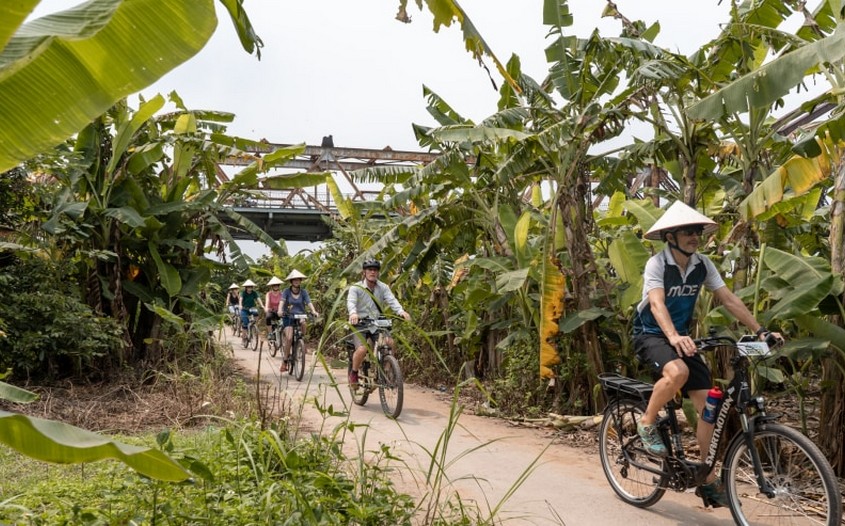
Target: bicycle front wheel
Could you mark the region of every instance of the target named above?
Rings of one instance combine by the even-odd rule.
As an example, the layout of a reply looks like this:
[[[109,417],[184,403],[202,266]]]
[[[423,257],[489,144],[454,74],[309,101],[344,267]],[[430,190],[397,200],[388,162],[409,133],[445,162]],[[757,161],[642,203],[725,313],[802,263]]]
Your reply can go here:
[[[840,526],[842,514],[842,503],[837,482],[831,467],[817,446],[808,437],[793,429],[776,423],[764,423],[757,426],[753,440],[753,451],[758,455],[765,479],[773,491],[773,495],[763,494],[758,485],[752,455],[745,438],[738,437],[732,444],[726,456],[723,472],[727,498],[736,524],[744,526],[757,525],[809,525]]]
[[[282,345],[281,339],[282,337],[282,333],[271,329],[268,333],[268,349],[272,357],[275,357]]]
[[[253,351],[257,351],[259,344],[259,337],[258,330],[257,326],[253,324],[249,328],[249,337],[250,347]]]
[[[386,355],[383,358],[378,371],[378,385],[380,402],[384,413],[389,417],[394,419],[398,417],[401,412],[403,403],[403,376],[399,366],[398,360],[392,355]]]
[[[302,339],[298,339],[295,344],[293,349],[291,350],[292,356],[291,372],[298,381],[303,380],[305,369],[305,363],[306,353],[304,341]]]
[[[661,461],[647,454],[642,446],[642,442],[637,432],[637,423],[644,413],[645,405],[639,401],[621,399],[612,401],[605,410],[599,432],[599,451],[602,468],[611,487],[622,500],[636,507],[645,508],[657,503],[665,493],[666,477]]]

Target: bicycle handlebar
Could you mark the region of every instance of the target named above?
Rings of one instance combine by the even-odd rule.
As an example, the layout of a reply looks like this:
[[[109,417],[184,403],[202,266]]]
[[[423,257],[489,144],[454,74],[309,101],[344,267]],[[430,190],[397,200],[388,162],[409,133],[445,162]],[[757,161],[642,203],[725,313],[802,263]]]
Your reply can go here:
[[[741,344],[766,343],[767,349],[774,349],[783,345],[784,340],[775,336],[772,332],[768,332],[764,341],[760,341],[756,336],[750,335],[741,337],[739,341],[727,336],[710,336],[694,340],[698,352],[713,350],[718,347],[723,346],[727,346],[735,348],[739,348]]]

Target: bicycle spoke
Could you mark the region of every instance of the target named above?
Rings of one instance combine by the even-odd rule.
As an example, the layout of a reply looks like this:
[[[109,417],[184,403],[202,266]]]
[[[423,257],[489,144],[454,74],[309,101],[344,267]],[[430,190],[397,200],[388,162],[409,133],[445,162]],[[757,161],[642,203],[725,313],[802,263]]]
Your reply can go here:
[[[754,449],[759,456],[764,478],[773,491],[772,497],[763,493],[758,486],[752,458],[746,444],[740,443],[730,454],[728,467],[729,497],[736,501],[735,514],[738,524],[785,524],[826,525],[839,522],[835,517],[841,513],[841,504],[837,487],[832,476],[823,465],[823,458],[817,448],[805,437],[796,431],[782,426],[773,425],[758,431],[754,438]]]

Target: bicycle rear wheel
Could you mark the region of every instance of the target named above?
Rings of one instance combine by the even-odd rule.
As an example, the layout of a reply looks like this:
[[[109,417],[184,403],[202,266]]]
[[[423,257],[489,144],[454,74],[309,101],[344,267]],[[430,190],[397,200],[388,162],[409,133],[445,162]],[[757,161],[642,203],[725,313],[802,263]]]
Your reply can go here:
[[[304,340],[298,339],[291,351],[292,352],[291,359],[292,361],[290,369],[296,380],[300,381],[303,379],[305,370],[305,362],[306,356]]]
[[[380,402],[384,413],[389,417],[395,419],[400,415],[403,404],[403,376],[397,359],[391,355],[384,355],[378,371],[378,385]]]
[[[642,442],[637,432],[637,423],[644,413],[645,407],[642,402],[622,399],[612,401],[605,410],[599,432],[599,452],[602,467],[608,481],[614,491],[623,501],[636,507],[645,508],[657,503],[664,495],[666,474],[663,470],[662,462],[646,454],[642,447]]]
[[[743,437],[736,437],[725,458],[723,472],[727,498],[736,524],[745,526],[763,524],[769,525],[790,524],[840,526],[842,514],[842,503],[836,479],[832,469],[823,454],[811,440],[796,430],[776,423],[764,423],[757,426],[753,439],[754,449],[759,456],[765,479],[775,492],[772,498],[762,493],[758,486],[750,449]]]

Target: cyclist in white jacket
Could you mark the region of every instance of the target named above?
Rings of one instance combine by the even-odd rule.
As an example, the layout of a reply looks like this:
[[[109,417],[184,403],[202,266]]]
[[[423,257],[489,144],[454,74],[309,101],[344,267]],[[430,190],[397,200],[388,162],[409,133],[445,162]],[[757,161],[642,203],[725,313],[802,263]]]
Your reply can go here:
[[[357,325],[360,319],[366,318],[377,319],[382,313],[385,307],[401,316],[406,320],[411,320],[410,314],[405,311],[390,289],[388,285],[378,280],[381,265],[379,261],[373,259],[369,259],[362,262],[363,280],[350,286],[347,298],[347,307],[350,325]],[[366,342],[357,334],[353,332],[352,337],[356,349],[353,355],[352,368],[349,377],[350,386],[354,389],[358,386],[358,372],[367,354]],[[392,347],[392,340],[387,343]]]

